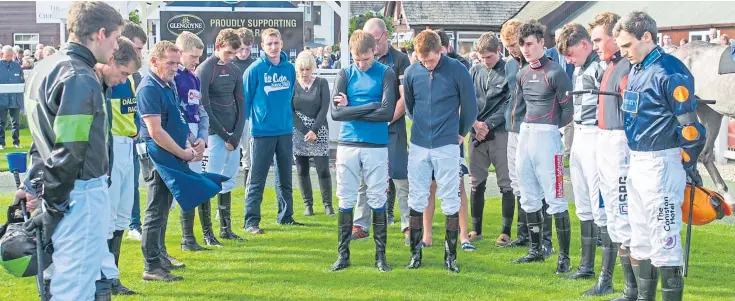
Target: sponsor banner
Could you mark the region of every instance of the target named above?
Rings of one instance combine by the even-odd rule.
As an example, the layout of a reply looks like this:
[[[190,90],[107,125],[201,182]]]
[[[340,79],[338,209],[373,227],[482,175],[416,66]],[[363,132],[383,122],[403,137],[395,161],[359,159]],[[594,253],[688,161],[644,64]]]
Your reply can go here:
[[[228,28],[237,29],[243,27],[249,28],[253,31],[255,38],[252,55],[257,56],[260,49],[261,33],[264,29],[274,28],[280,31],[283,42],[283,51],[294,61],[296,56],[304,47],[303,20],[303,12],[270,12],[266,14],[261,12],[197,12],[161,11],[160,15],[161,25],[161,40],[175,41],[179,34],[184,31],[189,31],[199,36],[206,46],[206,53],[202,57],[202,61],[214,52],[214,45],[216,37],[220,30]]]

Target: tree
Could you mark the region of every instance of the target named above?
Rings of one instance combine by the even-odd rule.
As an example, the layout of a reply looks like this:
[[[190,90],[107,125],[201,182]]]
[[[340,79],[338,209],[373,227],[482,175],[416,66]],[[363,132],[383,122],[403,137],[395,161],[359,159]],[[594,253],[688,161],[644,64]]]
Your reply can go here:
[[[362,29],[364,25],[369,19],[374,18],[378,18],[383,19],[386,25],[388,32],[388,39],[394,31],[393,22],[393,18],[387,18],[379,14],[371,12],[367,12],[367,13],[356,16],[351,17],[350,19],[349,36],[351,36],[354,31],[358,29]]]

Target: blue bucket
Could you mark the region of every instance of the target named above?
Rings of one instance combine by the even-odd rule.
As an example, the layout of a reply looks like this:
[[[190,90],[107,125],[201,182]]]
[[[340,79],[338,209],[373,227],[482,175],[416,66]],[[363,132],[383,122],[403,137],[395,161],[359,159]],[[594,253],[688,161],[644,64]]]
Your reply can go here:
[[[27,153],[21,152],[17,152],[15,153],[11,153],[5,154],[8,162],[9,170],[13,173],[15,169],[20,173],[25,173],[27,164]]]

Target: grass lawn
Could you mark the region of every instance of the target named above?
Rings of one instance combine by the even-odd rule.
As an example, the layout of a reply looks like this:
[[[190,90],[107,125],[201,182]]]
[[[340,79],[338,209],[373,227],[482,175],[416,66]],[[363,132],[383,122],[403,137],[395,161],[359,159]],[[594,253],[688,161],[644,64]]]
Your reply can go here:
[[[8,153],[19,152],[27,152],[31,144],[32,140],[30,133],[28,129],[20,129],[20,136],[21,148],[17,149],[12,146],[12,137],[10,129],[5,132],[6,142],[6,147],[4,150],[0,150],[0,172],[4,171],[8,171],[8,166],[7,159],[5,155]]]
[[[584,298],[579,296],[593,284],[593,280],[567,281],[553,274],[556,264],[556,255],[544,263],[517,265],[507,263],[525,254],[524,249],[501,249],[493,245],[495,234],[500,232],[500,199],[489,199],[485,218],[487,238],[477,243],[478,251],[473,253],[459,251],[458,260],[462,272],[456,275],[443,269],[443,215],[437,213],[434,229],[434,246],[424,250],[424,266],[418,270],[405,270],[409,255],[397,224],[390,226],[387,258],[394,270],[382,274],[374,268],[374,244],[371,238],[351,243],[352,267],[334,274],[327,271],[336,258],[336,217],[327,217],[318,209],[315,217],[300,217],[303,207],[298,191],[294,193],[296,220],[307,223],[307,227],[282,227],[275,223],[276,207],[274,189],[266,189],[262,226],[267,234],[255,237],[243,234],[243,189],[236,189],[233,195],[235,232],[249,239],[243,243],[224,242],[224,248],[207,252],[191,253],[180,251],[180,225],[178,221],[178,209],[171,213],[167,239],[169,253],[187,263],[187,268],[175,273],[184,277],[185,281],[174,283],[149,283],[141,281],[142,261],[140,243],[126,239],[123,244],[121,277],[124,284],[144,295],[131,297],[115,296],[115,300],[594,300],[605,300],[611,298]],[[695,228],[689,278],[685,279],[685,300],[735,300],[731,279],[735,264],[731,259],[734,246],[732,226],[717,223]],[[0,274],[0,300],[37,300],[34,278],[14,278],[2,270]],[[572,262],[578,265],[580,252],[578,221],[573,217]],[[615,271],[616,295],[622,288],[622,273],[619,267]],[[3,209],[10,201],[11,194],[4,194],[0,200]],[[197,217],[196,234],[201,243],[201,232]],[[596,267],[599,272],[600,259],[598,254]]]

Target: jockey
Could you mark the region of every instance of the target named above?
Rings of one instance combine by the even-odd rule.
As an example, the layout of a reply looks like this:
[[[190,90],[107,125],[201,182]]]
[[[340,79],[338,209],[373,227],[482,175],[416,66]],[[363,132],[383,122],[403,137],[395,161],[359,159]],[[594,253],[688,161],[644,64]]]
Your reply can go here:
[[[682,300],[683,288],[682,269],[683,261],[680,231],[682,227],[681,209],[686,181],[701,187],[701,177],[696,170],[696,161],[705,144],[705,129],[697,120],[696,110],[697,104],[694,94],[694,78],[683,63],[656,45],[655,39],[657,32],[656,22],[646,13],[637,11],[626,15],[615,26],[614,33],[622,54],[628,58],[633,66],[628,79],[627,88],[624,92],[622,108],[625,113],[625,130],[631,152],[629,175],[627,181],[627,190],[629,194],[629,213],[632,232],[631,243],[631,260],[638,282],[638,300],[655,300],[659,269],[661,273],[663,300]]]

